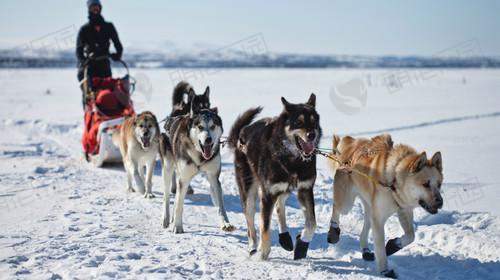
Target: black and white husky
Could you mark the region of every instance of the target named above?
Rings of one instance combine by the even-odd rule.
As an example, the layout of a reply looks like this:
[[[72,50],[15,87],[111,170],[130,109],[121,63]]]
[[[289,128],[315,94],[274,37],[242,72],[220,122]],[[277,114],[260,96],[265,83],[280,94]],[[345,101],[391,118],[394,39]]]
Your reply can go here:
[[[275,206],[278,214],[279,226],[279,243],[286,250],[290,251],[294,250],[294,259],[300,259],[306,257],[309,243],[312,239],[316,226],[314,206],[313,188],[316,177],[316,158],[315,151],[321,137],[321,130],[319,122],[319,116],[315,109],[315,95],[312,93],[306,104],[293,104],[282,98],[284,109],[277,118],[262,119],[252,123],[256,115],[261,111],[260,107],[246,111],[237,119],[230,132],[229,139],[229,146],[235,150],[235,171],[241,199],[242,207],[247,221],[250,255],[257,253],[257,239],[254,221],[256,198],[260,196],[260,241],[259,246],[260,258],[264,260],[268,258],[271,246],[270,227],[272,213]],[[296,238],[295,248],[286,224],[285,203],[288,196],[295,189],[298,193],[298,199],[303,209],[305,217],[305,228]]]
[[[173,118],[166,135],[162,134],[160,138],[160,153],[162,161],[162,170],[165,187],[163,209],[163,227],[167,228],[170,222],[169,205],[169,200],[172,181],[175,172],[176,183],[177,187],[174,205],[173,228],[173,233],[184,233],[182,219],[184,200],[190,182],[193,177],[199,173],[205,173],[210,184],[210,192],[214,205],[219,208],[218,211],[221,221],[221,229],[224,231],[231,231],[235,229],[229,222],[224,206],[222,190],[219,177],[221,171],[220,138],[223,132],[222,121],[217,112],[217,108],[211,109],[201,109],[196,111],[192,108],[190,113]]]
[[[203,94],[199,95],[196,94],[193,88],[189,83],[185,81],[180,81],[174,89],[172,97],[172,111],[169,117],[173,117],[188,114],[191,109],[196,112],[202,109],[210,109],[210,101],[209,97],[210,93],[210,88],[207,86]]]
[[[189,83],[185,81],[180,81],[175,87],[173,91],[172,98],[172,110],[164,126],[166,132],[169,133],[170,127],[175,118],[185,115],[190,113],[191,107],[194,112],[197,112],[203,109],[210,109],[210,88],[207,86],[203,94],[199,95],[196,94],[193,88]],[[174,175],[173,183],[171,188],[171,192],[175,194],[176,192],[176,186],[175,173]],[[187,194],[193,194],[194,192],[193,188],[189,184]]]

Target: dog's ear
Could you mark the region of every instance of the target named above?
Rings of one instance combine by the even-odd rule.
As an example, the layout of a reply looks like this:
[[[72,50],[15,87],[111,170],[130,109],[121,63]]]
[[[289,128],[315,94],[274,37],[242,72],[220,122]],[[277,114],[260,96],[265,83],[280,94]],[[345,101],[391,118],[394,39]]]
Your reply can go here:
[[[285,111],[288,111],[290,108],[292,104],[287,101],[284,97],[281,97],[281,100],[284,106]]]
[[[443,168],[442,161],[442,157],[440,152],[438,150],[432,157],[430,161],[431,165],[432,166],[436,167],[439,171],[440,172],[442,172]]]
[[[306,104],[314,108],[315,108],[316,100],[316,95],[313,93],[312,92],[309,98],[309,99]]]
[[[215,114],[218,115],[218,108],[217,107],[213,107],[213,108],[208,109]]]
[[[193,107],[194,103],[195,102],[191,102],[190,105],[190,118],[193,118],[194,116],[194,112],[195,114],[194,109],[194,105]]]
[[[155,115],[151,112],[150,113],[151,117],[153,121],[153,125],[156,130],[156,133],[160,133],[159,124],[157,119]]]
[[[194,90],[191,87],[187,93],[187,101],[186,99],[185,104],[190,104],[195,96],[196,95]]]
[[[204,96],[208,99],[210,94],[210,90],[209,86],[207,86],[204,93]]]
[[[332,143],[333,151],[336,152],[336,151],[341,139],[340,138],[339,136],[334,134],[333,136]]]
[[[416,173],[422,170],[427,164],[427,157],[426,152],[422,152],[421,154],[417,156],[417,157],[414,161],[410,166],[410,172],[415,173]]]

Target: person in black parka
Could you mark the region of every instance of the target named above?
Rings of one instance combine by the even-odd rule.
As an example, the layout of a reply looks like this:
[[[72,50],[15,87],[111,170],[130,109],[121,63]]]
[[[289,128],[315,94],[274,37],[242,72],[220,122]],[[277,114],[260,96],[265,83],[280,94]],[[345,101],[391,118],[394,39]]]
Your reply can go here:
[[[108,77],[112,76],[110,63],[108,56],[116,61],[121,59],[123,48],[118,36],[118,34],[113,24],[105,21],[101,14],[102,6],[99,0],[87,0],[89,22],[82,26],[79,31],[77,39],[76,54],[78,61],[78,80],[82,81],[84,77],[84,68],[86,60],[90,58],[95,59],[90,61],[89,65],[88,74],[91,77]],[[109,50],[111,40],[117,53],[110,54]]]

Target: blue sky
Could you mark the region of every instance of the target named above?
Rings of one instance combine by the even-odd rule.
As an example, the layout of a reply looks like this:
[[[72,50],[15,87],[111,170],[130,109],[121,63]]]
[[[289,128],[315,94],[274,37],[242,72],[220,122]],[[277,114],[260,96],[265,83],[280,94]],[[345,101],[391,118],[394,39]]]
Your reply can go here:
[[[269,51],[312,54],[413,55],[431,55],[461,42],[473,39],[477,41],[482,55],[500,56],[500,1],[450,1],[394,1],[328,1],[324,0],[312,1],[260,1],[236,1],[222,0],[218,1],[114,0],[102,0],[104,17],[115,24],[125,46],[139,48],[172,44],[182,47],[195,45],[210,46],[224,46],[256,33],[263,33]],[[86,0],[1,0],[0,5],[0,48],[11,47],[26,43],[67,26],[79,26],[86,22]]]

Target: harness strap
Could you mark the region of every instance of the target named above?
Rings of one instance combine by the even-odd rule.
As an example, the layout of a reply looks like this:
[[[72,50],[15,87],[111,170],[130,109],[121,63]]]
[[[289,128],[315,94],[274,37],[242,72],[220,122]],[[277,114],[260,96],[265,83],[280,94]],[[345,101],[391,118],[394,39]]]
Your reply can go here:
[[[354,168],[347,163],[343,162],[335,156],[318,150],[316,150],[316,153],[334,161],[340,164],[340,168],[339,169],[348,171],[349,173],[353,172],[366,178],[376,184],[389,189],[394,192],[396,192],[395,183],[396,185],[396,181],[394,178],[394,181],[389,185],[359,170]]]
[[[394,199],[394,201],[398,208],[402,209],[402,202],[397,192],[397,190],[395,186],[396,184],[396,179],[394,178],[393,182],[389,185],[361,171],[351,167],[348,163],[340,162],[342,161],[333,155],[317,150],[316,150],[316,153],[321,155],[336,162],[340,164],[340,168],[339,169],[347,170],[349,172],[353,172],[364,177],[369,180],[376,185],[379,185],[385,188],[391,189],[391,193]],[[336,153],[340,153],[337,149]]]

